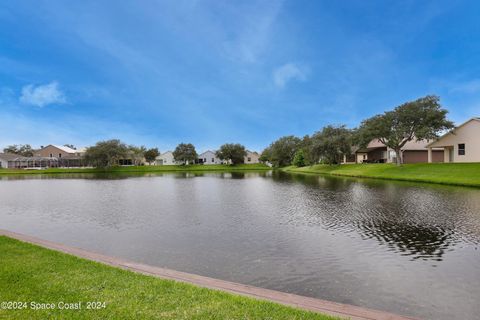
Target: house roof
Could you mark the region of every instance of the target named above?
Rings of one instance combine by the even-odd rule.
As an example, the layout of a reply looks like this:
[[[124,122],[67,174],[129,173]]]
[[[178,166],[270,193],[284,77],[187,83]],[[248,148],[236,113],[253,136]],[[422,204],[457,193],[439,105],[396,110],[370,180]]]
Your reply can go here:
[[[212,153],[212,154],[216,155],[216,152],[215,151],[207,150],[205,151],[200,154],[199,153],[199,157],[203,155],[208,153]]]
[[[4,153],[0,153],[0,159],[7,161],[31,161],[36,160],[34,161],[45,160],[50,160],[55,161],[58,159],[54,157],[51,158],[49,157],[43,157],[37,156],[29,157],[21,156],[23,155]]]
[[[454,132],[467,124],[473,121],[479,121],[480,123],[480,117],[473,117],[471,118],[460,125],[456,127],[448,132],[444,134],[438,138],[426,145],[426,147],[428,147],[440,141],[444,138],[450,135],[450,134],[454,134]]]
[[[53,146],[59,149],[68,153],[75,153],[78,151],[74,149],[66,146],[54,145]]]
[[[53,145],[51,144],[41,149],[42,150],[50,146],[52,146],[63,151],[67,153],[73,154],[81,151],[78,151],[69,147],[60,145]]]
[[[385,147],[385,146],[379,139],[375,139],[373,140],[367,145],[367,149],[374,148]]]
[[[383,148],[387,147],[380,141],[381,140],[375,139],[371,141],[370,142],[365,148],[358,148],[354,151],[357,152],[368,152],[378,148]]]
[[[171,151],[167,151],[163,153],[156,157],[156,159],[160,159],[166,155],[169,154],[173,154],[173,152]]]
[[[419,140],[416,139],[409,141],[400,149],[404,151],[409,150],[426,150],[426,148],[430,141],[428,140]],[[368,144],[366,148],[358,149],[354,152],[368,152],[378,148],[385,148],[386,146],[381,142],[377,139],[373,140]]]
[[[11,161],[19,157],[21,157],[20,155],[8,153],[0,153],[0,159],[7,161]]]

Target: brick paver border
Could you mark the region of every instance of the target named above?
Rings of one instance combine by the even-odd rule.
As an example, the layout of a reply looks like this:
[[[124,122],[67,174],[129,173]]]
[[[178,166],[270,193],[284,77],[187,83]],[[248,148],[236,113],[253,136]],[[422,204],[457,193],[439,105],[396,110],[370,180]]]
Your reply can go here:
[[[0,229],[0,234],[12,238],[68,254],[102,263],[108,265],[136,272],[161,278],[184,282],[199,286],[269,301],[302,309],[321,313],[342,318],[354,320],[413,320],[414,318],[405,317],[381,311],[344,304],[282,292],[226,281],[178,271],[142,264],[81,249],[49,241],[26,235]]]

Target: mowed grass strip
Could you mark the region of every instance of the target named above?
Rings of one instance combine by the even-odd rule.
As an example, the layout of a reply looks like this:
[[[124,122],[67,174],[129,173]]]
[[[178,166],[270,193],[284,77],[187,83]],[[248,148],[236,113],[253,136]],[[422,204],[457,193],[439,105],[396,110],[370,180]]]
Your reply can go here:
[[[0,169],[0,175],[17,174],[44,174],[67,173],[133,173],[178,172],[208,172],[215,171],[224,172],[247,171],[264,171],[271,170],[271,168],[264,164],[239,164],[237,165],[168,165],[136,166],[118,166],[107,168],[50,168],[41,170],[29,169]]]
[[[437,183],[443,184],[480,187],[480,163],[422,163],[418,164],[405,164],[401,166],[397,166],[394,164],[356,164],[334,165],[317,165],[297,168],[292,166],[282,169],[288,172],[299,173],[327,174],[332,175],[384,179]]]
[[[29,308],[22,310],[0,310],[0,319],[320,319],[325,320],[334,318],[273,303],[235,295],[219,291],[197,287],[193,285],[148,276],[112,267],[40,247],[0,235],[0,301],[19,301],[43,303],[55,303],[64,302],[71,303],[82,302],[83,310],[33,310]],[[106,307],[98,310],[85,310],[87,300],[105,302]]]

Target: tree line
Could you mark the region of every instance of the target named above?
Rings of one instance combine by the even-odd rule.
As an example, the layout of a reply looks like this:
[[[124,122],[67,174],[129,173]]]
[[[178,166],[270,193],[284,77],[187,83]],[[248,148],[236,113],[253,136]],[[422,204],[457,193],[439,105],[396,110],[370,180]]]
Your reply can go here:
[[[362,121],[359,127],[350,129],[343,125],[334,126],[329,125],[311,135],[307,135],[302,138],[292,136],[284,136],[271,143],[261,154],[260,160],[267,162],[279,167],[288,165],[303,166],[319,163],[332,164],[340,164],[345,157],[351,156],[356,148],[365,148],[372,140],[377,139],[386,146],[395,151],[397,166],[403,162],[401,150],[406,143],[415,139],[422,140],[428,140],[436,138],[443,131],[453,128],[454,124],[446,118],[448,111],[442,107],[438,96],[430,95],[403,104],[390,111],[385,112]]]
[[[153,163],[160,154],[158,148],[146,149],[144,146],[138,147],[132,145],[128,146],[124,143],[117,139],[97,142],[94,146],[87,148],[85,153],[84,160],[86,163],[95,167],[109,167],[121,164],[127,159],[132,161],[131,165],[141,165],[144,159],[149,164]],[[244,158],[247,154],[246,149],[243,145],[236,143],[228,143],[221,146],[215,154],[218,158],[230,164],[234,165],[239,164],[244,162]],[[198,156],[194,145],[190,143],[179,143],[173,152],[174,160],[180,164],[187,165],[196,163]]]
[[[13,145],[10,145],[4,148],[3,151],[5,153],[14,154],[26,157],[32,157],[34,154],[34,150],[29,144],[19,145],[15,145],[17,144]]]
[[[264,149],[260,157],[260,161],[267,162],[277,167],[292,165],[299,166],[313,165],[317,163],[338,164],[346,157],[351,156],[356,148],[365,148],[372,140],[377,139],[385,145],[395,151],[397,164],[402,164],[402,155],[401,150],[406,143],[415,139],[421,140],[437,138],[440,132],[453,128],[453,123],[446,118],[448,111],[442,107],[438,96],[430,95],[403,104],[391,110],[362,121],[359,127],[351,129],[344,125],[328,125],[311,135],[306,135],[302,138],[291,135],[279,138]],[[117,139],[98,142],[85,150],[84,162],[95,167],[108,167],[123,164],[126,159],[133,165],[142,165],[144,160],[149,164],[153,163],[160,154],[158,148],[152,148],[148,149],[144,146],[128,145]],[[245,147],[238,143],[227,143],[222,145],[216,153],[218,158],[232,165],[243,163],[247,153]],[[192,143],[180,143],[173,152],[174,161],[186,165],[195,163],[198,157],[195,147]],[[5,148],[3,152],[33,157],[34,151],[31,146],[27,145],[12,145]]]
[[[244,158],[247,154],[246,148],[242,145],[238,143],[227,143],[223,144],[215,154],[220,160],[224,161],[233,165],[244,163]],[[198,155],[193,144],[189,143],[180,143],[173,152],[174,160],[183,164],[190,164],[194,163],[198,159]]]
[[[111,140],[97,142],[94,146],[88,147],[85,152],[84,159],[86,164],[96,167],[109,167],[124,164],[124,161],[129,160],[132,165],[142,165],[144,160],[150,163],[154,162],[156,157],[160,154],[157,148],[148,149],[144,146],[127,145],[118,139],[113,139]]]
[[[152,148],[148,149],[144,146],[128,145],[118,139],[110,139],[112,140],[100,141],[93,146],[87,148],[83,158],[85,164],[97,167],[109,167],[128,163],[134,165],[142,165],[144,161],[150,164],[154,163],[160,152],[158,148]],[[216,154],[219,159],[233,165],[239,164],[244,162],[244,158],[247,154],[246,147],[238,143],[226,143],[220,147]],[[179,143],[173,152],[173,156],[176,162],[186,165],[195,163],[198,157],[194,144],[188,143]],[[32,157],[35,150],[28,144],[24,145],[10,145],[3,149],[5,153],[15,154],[27,157]],[[64,145],[74,149],[74,145]]]

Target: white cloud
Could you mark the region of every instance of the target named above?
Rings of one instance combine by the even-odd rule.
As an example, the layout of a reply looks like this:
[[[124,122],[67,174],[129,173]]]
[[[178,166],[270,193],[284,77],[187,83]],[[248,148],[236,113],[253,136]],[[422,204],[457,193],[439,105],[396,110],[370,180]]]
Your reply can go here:
[[[292,80],[305,81],[307,78],[307,74],[308,70],[304,67],[302,67],[294,63],[288,63],[275,69],[273,73],[273,80],[275,85],[280,88],[284,88],[288,82]]]
[[[50,104],[58,104],[65,103],[66,99],[63,93],[58,89],[58,83],[54,81],[48,84],[35,86],[31,84],[23,87],[22,89],[22,93],[20,97],[20,102],[22,103],[31,105],[39,107],[43,107]]]

